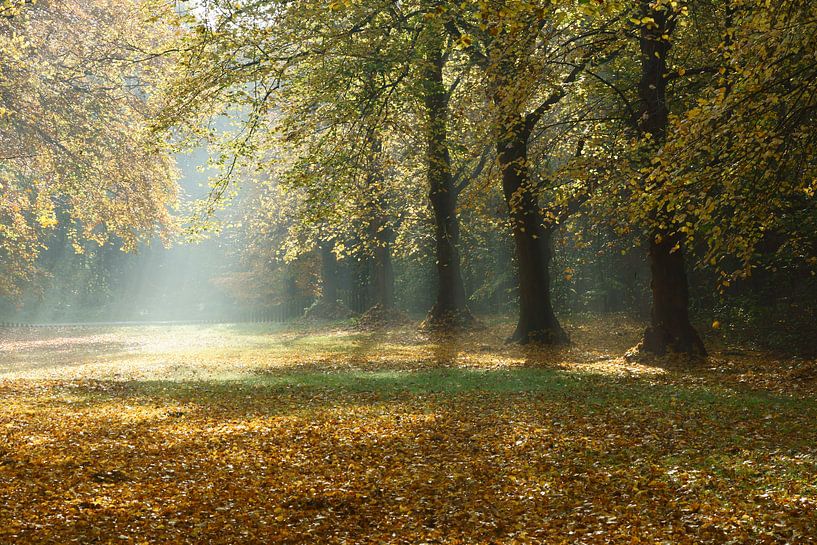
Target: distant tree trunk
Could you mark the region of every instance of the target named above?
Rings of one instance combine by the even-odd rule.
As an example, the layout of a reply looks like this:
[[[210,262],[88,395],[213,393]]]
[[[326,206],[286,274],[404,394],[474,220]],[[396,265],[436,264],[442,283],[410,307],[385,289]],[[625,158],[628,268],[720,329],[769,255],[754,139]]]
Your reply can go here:
[[[652,309],[650,326],[645,332],[641,347],[642,351],[663,356],[669,350],[692,355],[707,355],[702,340],[690,322],[688,308],[689,304],[688,285],[680,237],[674,235],[666,229],[659,229],[654,232],[650,242],[649,258],[651,271]],[[665,140],[669,123],[669,112],[666,95],[667,83],[667,56],[672,43],[663,37],[671,34],[676,24],[675,15],[671,13],[671,8],[654,9],[649,0],[639,0],[643,17],[652,17],[655,22],[652,26],[642,25],[640,38],[641,62],[642,71],[638,89],[641,106],[640,130],[644,138],[650,138],[657,149]]]
[[[306,305],[304,295],[298,285],[298,276],[294,269],[294,263],[285,264],[285,282],[286,288],[282,302],[282,311],[281,320],[285,321],[303,314]]]
[[[334,244],[330,242],[322,242],[319,249],[321,261],[320,265],[321,287],[321,300],[327,303],[335,303],[338,298],[337,258],[333,251]]]
[[[382,161],[382,142],[376,134],[372,134],[369,138],[370,144],[370,152],[367,181],[369,196],[369,216],[371,220],[369,226],[369,239],[373,242],[374,247],[370,270],[370,288],[372,306],[378,306],[384,309],[392,309],[394,305],[394,273],[391,253],[395,235],[386,215],[388,208],[387,190],[384,181],[384,167]]]
[[[449,98],[443,82],[443,69],[444,63],[441,42],[431,47],[426,60],[424,100],[428,118],[427,137],[427,160],[429,195],[435,218],[436,262],[438,278],[438,287],[436,300],[428,318],[428,323],[466,325],[474,320],[467,307],[459,253],[460,232],[456,208],[457,195],[452,176],[450,154],[447,141],[448,103]]]
[[[545,226],[536,195],[530,183],[527,160],[529,132],[528,124],[521,114],[509,118],[497,143],[497,152],[502,175],[503,192],[508,205],[512,224],[518,270],[519,290],[519,317],[516,330],[509,340],[523,344],[534,341],[549,344],[564,344],[570,340],[556,318],[552,305],[550,287],[550,264],[552,256],[552,229]]]
[[[374,249],[374,254],[372,272],[372,283],[374,295],[373,300],[374,304],[378,305],[384,309],[392,309],[394,306],[394,284],[395,280],[391,249],[393,235],[390,229],[386,228],[381,231],[377,234],[378,246]]]

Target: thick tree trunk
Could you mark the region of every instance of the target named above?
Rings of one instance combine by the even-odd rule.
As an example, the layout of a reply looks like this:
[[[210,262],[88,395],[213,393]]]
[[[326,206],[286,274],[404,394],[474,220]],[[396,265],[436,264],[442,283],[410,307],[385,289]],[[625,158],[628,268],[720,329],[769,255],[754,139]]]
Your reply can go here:
[[[443,318],[450,314],[467,313],[465,290],[461,272],[459,252],[459,230],[453,199],[446,189],[435,188],[431,190],[429,194],[435,218],[436,265],[438,281],[437,294],[434,305],[430,313],[430,319]]]
[[[464,285],[462,277],[459,251],[460,231],[456,208],[457,195],[452,176],[450,154],[447,141],[448,97],[443,81],[443,70],[444,62],[441,46],[430,48],[426,63],[424,100],[428,118],[427,133],[427,159],[429,198],[434,212],[438,285],[436,300],[427,320],[428,325],[450,325],[457,326],[468,325],[474,320],[467,307]]]
[[[516,330],[509,340],[520,343],[537,342],[548,344],[565,344],[570,340],[556,318],[552,305],[550,287],[550,273],[552,229],[545,226],[536,195],[530,182],[527,161],[529,130],[522,115],[513,118],[503,127],[506,131],[498,141],[497,152],[502,174],[504,195],[509,208],[513,229],[519,281],[519,317]]]
[[[330,242],[324,242],[319,247],[321,261],[320,265],[321,287],[321,300],[327,303],[332,304],[336,303],[338,297],[337,258],[333,251],[334,245]]]
[[[651,268],[652,308],[651,326],[646,330],[640,349],[651,354],[664,355],[669,351],[704,356],[706,352],[700,337],[691,324],[688,309],[689,303],[688,286],[683,253],[680,248],[682,240],[665,229],[654,232],[650,242],[649,259]],[[669,123],[669,112],[666,95],[667,83],[667,57],[672,43],[664,37],[672,34],[676,23],[675,16],[669,7],[664,7],[660,10],[654,9],[650,0],[640,0],[642,16],[652,18],[656,24],[649,26],[643,24],[640,38],[641,60],[641,77],[638,88],[641,105],[640,131],[644,138],[648,138],[656,150],[665,141]],[[663,210],[657,210],[657,214],[662,214]]]
[[[676,247],[679,241],[673,237],[662,239],[658,233],[650,243],[649,258],[651,271],[652,307],[651,325],[645,332],[641,347],[646,352],[658,355],[665,355],[668,351],[706,357],[706,351],[700,336],[690,323],[688,311],[689,303],[688,286],[682,249]]]

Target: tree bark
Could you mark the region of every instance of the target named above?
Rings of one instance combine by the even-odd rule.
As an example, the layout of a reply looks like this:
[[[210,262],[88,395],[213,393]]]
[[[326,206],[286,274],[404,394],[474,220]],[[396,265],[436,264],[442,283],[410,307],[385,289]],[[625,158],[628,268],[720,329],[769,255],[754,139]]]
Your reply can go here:
[[[436,299],[427,319],[427,324],[454,325],[467,325],[474,320],[467,307],[459,253],[460,231],[456,208],[457,204],[457,194],[453,181],[447,135],[449,98],[443,82],[443,72],[444,60],[440,40],[429,48],[426,61],[424,101],[427,115],[427,142],[426,157],[428,174],[429,198],[434,212],[438,285]]]
[[[497,152],[502,175],[503,190],[512,223],[519,282],[519,316],[516,329],[509,341],[522,343],[537,342],[547,344],[564,344],[570,341],[568,336],[559,323],[552,306],[550,286],[550,264],[552,257],[552,228],[545,225],[538,203],[537,196],[530,182],[527,161],[529,130],[527,122],[521,114],[510,117],[502,128],[503,132],[497,143]]]
[[[689,298],[684,256],[681,247],[683,240],[668,229],[656,229],[651,239],[649,249],[652,299],[651,324],[645,333],[639,349],[652,354],[663,355],[670,351],[705,357],[706,351],[702,341],[689,319]],[[675,16],[669,7],[659,10],[652,8],[650,0],[640,0],[642,17],[651,17],[655,22],[653,26],[642,25],[639,42],[641,53],[641,77],[638,88],[641,107],[639,128],[643,138],[649,139],[656,150],[665,141],[669,123],[669,112],[666,93],[667,85],[667,56],[672,43],[663,37],[672,33],[676,24]],[[659,215],[664,211],[656,210]]]
[[[651,273],[651,285],[653,296],[651,326],[646,330],[642,344],[642,350],[657,355],[665,355],[668,351],[693,355],[705,356],[706,352],[703,342],[695,329],[691,325],[688,312],[689,300],[687,279],[682,251],[675,248],[679,241],[675,236],[663,240],[658,233],[650,243],[649,254]]]

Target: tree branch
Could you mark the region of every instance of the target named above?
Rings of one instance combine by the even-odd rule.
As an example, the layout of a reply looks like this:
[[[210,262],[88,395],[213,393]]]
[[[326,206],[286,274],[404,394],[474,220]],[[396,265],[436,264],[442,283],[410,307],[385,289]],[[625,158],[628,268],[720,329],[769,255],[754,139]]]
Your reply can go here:
[[[480,175],[486,165],[491,154],[492,148],[491,146],[486,146],[483,151],[478,162],[472,170],[469,176],[464,177],[466,165],[462,166],[455,175],[452,183],[457,184],[454,191],[455,195],[459,195],[470,183]]]

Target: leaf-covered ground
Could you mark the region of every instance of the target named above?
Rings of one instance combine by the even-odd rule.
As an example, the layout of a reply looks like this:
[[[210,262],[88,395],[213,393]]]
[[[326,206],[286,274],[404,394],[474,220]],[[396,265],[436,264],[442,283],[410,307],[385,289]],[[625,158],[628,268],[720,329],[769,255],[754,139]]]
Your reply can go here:
[[[814,362],[722,349],[707,362],[690,370],[671,363],[652,365],[626,363],[620,356],[638,337],[638,328],[619,317],[570,325],[575,344],[569,349],[542,351],[502,345],[507,323],[457,338],[427,338],[410,329],[365,334],[342,328],[310,331],[243,326],[21,331],[0,332],[0,543],[713,543],[817,543],[817,367]]]

